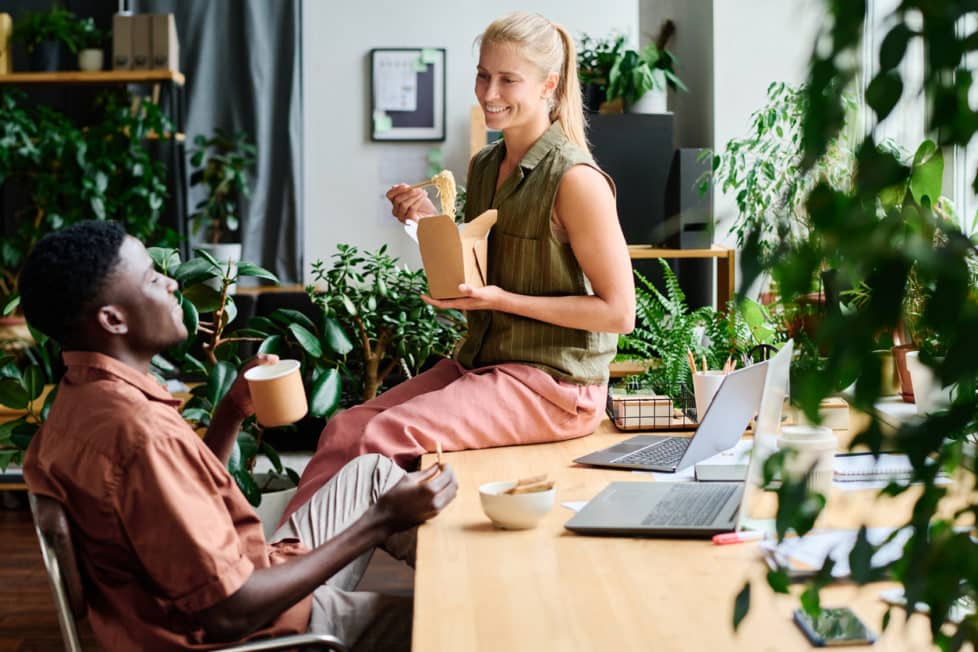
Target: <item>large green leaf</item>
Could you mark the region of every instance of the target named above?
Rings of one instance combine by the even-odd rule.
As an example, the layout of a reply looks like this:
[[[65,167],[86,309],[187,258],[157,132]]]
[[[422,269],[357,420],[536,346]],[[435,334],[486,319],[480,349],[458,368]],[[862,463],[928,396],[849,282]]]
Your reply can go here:
[[[213,406],[217,406],[230,389],[237,376],[237,371],[234,365],[226,361],[220,361],[214,367],[209,376],[207,386],[207,397]]]
[[[26,421],[18,423],[14,428],[11,434],[11,442],[20,449],[26,450],[35,434],[39,428],[39,424]]]
[[[880,74],[873,78],[866,90],[865,96],[868,104],[876,113],[879,120],[886,118],[899,100],[903,91],[903,83],[898,74],[891,72]]]
[[[208,285],[198,284],[186,288],[183,292],[184,298],[192,303],[196,308],[199,313],[208,313],[216,311],[220,306],[221,294]]]
[[[179,282],[183,287],[188,287],[212,278],[220,278],[222,275],[220,268],[212,264],[207,260],[199,258],[193,258],[179,265],[173,272],[173,278]]]
[[[733,617],[733,629],[736,631],[747,614],[750,607],[750,582],[748,581],[737,595],[735,599]]]
[[[29,402],[37,399],[42,393],[44,386],[44,379],[41,370],[35,366],[29,366],[24,371],[22,379],[22,384],[27,394]]]
[[[302,326],[296,323],[290,323],[287,327],[302,348],[310,355],[316,358],[322,357],[323,353],[321,344],[315,335]]]
[[[181,295],[180,299],[183,312],[183,321],[188,333],[188,345],[197,332],[199,325],[199,314],[197,309],[193,303]]]
[[[313,322],[304,314],[296,310],[281,308],[272,312],[270,316],[272,320],[287,326],[292,323],[296,323],[301,325],[307,330],[313,333],[318,331]]]
[[[21,383],[19,378],[0,378],[0,405],[17,410],[21,410],[27,407],[30,400],[27,392]]]
[[[249,262],[239,262],[237,265],[237,273],[238,277],[246,276],[251,277],[262,278],[273,281],[277,284],[279,281],[277,277],[271,272],[259,266]]]
[[[935,204],[941,195],[944,169],[944,161],[942,152],[932,140],[924,140],[915,153],[910,182],[910,189],[914,199],[919,203],[923,203],[923,198],[928,196],[931,206]]]
[[[285,348],[284,344],[283,337],[279,335],[271,335],[264,340],[260,345],[257,351],[259,353],[266,353],[279,355]]]
[[[342,356],[347,354],[353,349],[353,345],[346,333],[338,321],[332,317],[324,317],[324,339],[329,349]]]
[[[310,415],[319,418],[327,418],[339,407],[341,396],[341,384],[340,375],[336,369],[331,368],[326,370],[314,380],[310,394]]]
[[[248,501],[252,506],[257,507],[261,501],[261,493],[259,488],[251,474],[243,469],[231,471],[231,474],[239,488]]]

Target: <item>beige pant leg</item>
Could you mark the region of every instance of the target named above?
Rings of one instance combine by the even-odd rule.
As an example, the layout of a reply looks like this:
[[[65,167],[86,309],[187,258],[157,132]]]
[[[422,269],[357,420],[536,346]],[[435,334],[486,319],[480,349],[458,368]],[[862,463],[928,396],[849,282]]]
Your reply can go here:
[[[330,577],[315,593],[309,631],[336,635],[356,650],[409,650],[413,599],[353,591],[364,573],[373,551],[368,551]],[[273,542],[285,538],[297,538],[310,548],[318,547],[347,528],[405,475],[390,459],[377,455],[367,455],[356,458],[345,466],[306,503],[296,510],[271,538]],[[416,538],[415,529],[392,536],[383,547],[395,557],[413,564]]]

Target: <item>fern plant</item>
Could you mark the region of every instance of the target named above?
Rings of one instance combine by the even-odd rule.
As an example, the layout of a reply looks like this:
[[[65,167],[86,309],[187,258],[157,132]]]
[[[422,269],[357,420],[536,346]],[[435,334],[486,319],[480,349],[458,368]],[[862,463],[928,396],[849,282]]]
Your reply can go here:
[[[687,354],[691,352],[699,365],[704,361],[709,369],[720,369],[728,357],[740,361],[754,344],[771,343],[778,337],[764,306],[747,299],[738,305],[731,302],[723,314],[708,305],[691,311],[675,274],[665,260],[660,259],[665,287],[664,294],[636,270],[636,327],[630,334],[618,336],[619,358],[654,359],[653,366],[638,379],[638,383],[662,394],[673,395],[683,386],[692,383]]]

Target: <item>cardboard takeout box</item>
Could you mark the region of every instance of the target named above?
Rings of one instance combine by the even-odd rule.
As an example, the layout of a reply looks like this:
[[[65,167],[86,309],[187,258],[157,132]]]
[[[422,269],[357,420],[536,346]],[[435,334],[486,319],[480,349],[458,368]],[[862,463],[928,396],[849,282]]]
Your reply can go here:
[[[437,299],[456,298],[462,296],[458,290],[458,285],[464,283],[474,287],[484,287],[487,279],[487,235],[497,219],[497,211],[493,209],[484,212],[460,229],[450,217],[445,215],[424,218],[419,220],[417,233],[422,261],[428,280],[430,296]]]

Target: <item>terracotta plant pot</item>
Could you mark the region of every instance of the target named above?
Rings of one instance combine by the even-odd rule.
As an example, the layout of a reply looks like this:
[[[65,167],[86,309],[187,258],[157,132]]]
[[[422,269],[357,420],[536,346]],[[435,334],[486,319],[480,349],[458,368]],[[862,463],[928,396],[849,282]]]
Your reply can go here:
[[[892,347],[894,361],[900,381],[902,401],[909,403],[914,403],[914,396],[913,387],[910,374],[908,369],[906,356],[908,352],[916,350],[915,346],[911,344],[902,344]]]

